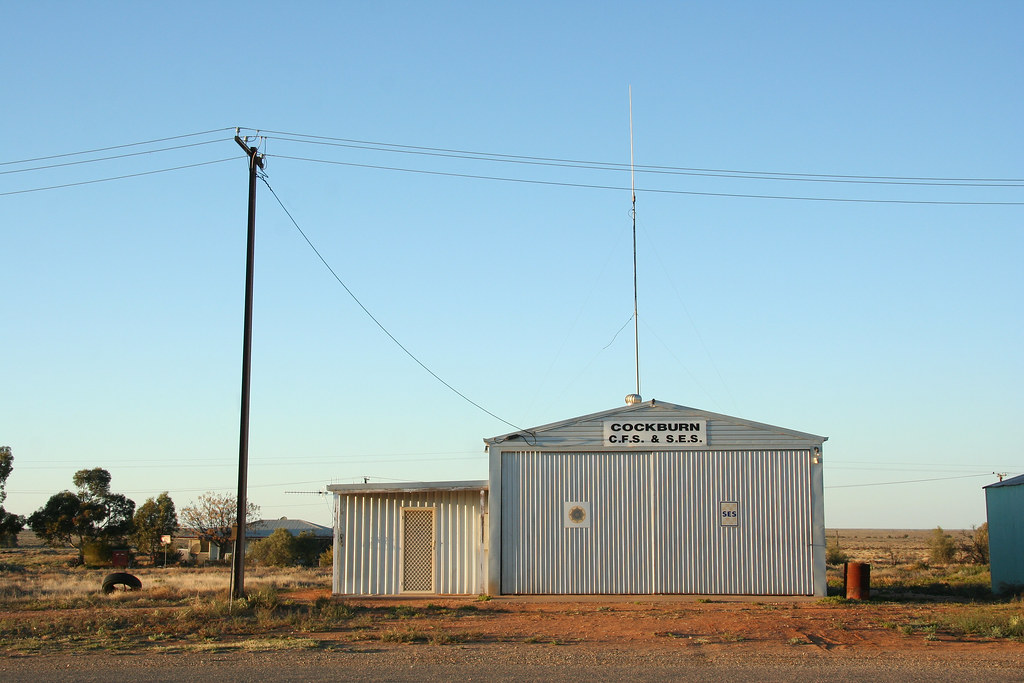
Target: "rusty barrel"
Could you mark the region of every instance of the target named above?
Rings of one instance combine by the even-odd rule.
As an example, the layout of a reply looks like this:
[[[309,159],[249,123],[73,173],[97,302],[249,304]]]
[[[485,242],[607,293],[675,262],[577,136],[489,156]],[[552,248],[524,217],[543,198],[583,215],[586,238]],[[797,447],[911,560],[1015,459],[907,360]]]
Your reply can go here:
[[[845,595],[846,599],[865,600],[869,599],[870,593],[870,564],[859,562],[847,562],[844,567],[844,581]]]

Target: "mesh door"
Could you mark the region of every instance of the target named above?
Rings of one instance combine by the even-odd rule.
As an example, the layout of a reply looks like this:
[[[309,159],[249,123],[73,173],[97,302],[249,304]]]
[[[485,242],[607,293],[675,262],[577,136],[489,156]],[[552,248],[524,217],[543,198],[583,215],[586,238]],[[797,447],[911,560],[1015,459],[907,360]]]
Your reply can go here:
[[[402,590],[410,592],[433,592],[434,508],[403,509],[403,567]]]

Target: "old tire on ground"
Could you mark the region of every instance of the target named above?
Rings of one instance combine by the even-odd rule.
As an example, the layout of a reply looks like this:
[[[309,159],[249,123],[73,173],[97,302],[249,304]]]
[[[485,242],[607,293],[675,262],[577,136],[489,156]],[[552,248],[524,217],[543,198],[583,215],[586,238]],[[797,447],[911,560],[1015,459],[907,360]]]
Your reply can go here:
[[[103,593],[108,594],[118,590],[125,590],[132,591],[140,589],[142,585],[140,580],[133,575],[122,572],[117,572],[109,574],[105,577],[102,583],[102,589]]]

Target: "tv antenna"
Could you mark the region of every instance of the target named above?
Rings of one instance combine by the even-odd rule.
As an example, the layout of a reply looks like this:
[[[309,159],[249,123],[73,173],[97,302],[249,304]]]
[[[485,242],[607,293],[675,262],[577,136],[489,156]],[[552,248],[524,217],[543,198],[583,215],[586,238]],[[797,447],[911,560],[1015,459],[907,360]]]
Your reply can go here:
[[[629,116],[630,150],[631,192],[632,204],[631,208],[632,228],[634,308],[633,320],[634,324],[635,358],[636,368],[636,392],[626,396],[626,404],[631,405],[642,402],[641,391],[639,352],[638,290],[637,283],[637,257],[636,234],[636,204],[633,135],[632,107],[631,84],[629,90]]]

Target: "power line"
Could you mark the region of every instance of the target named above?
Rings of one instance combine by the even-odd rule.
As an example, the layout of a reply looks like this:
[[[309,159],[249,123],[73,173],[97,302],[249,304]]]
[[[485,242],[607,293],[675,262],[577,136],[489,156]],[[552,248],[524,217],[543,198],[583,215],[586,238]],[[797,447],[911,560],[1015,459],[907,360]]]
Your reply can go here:
[[[149,493],[165,491],[176,494],[181,493],[204,492],[234,492],[233,484],[227,486],[215,486],[180,488],[164,486],[146,489],[123,490],[118,492],[127,495],[144,495]],[[303,485],[323,483],[323,477],[322,479],[285,482],[277,482],[270,484],[250,484],[247,488],[271,488],[281,486]],[[20,491],[10,491],[9,494],[43,494],[52,493],[52,490],[24,490]]]
[[[373,458],[377,460],[398,458],[446,455],[478,455],[480,450],[444,450],[427,452],[421,451],[367,452],[351,453],[339,455],[332,455],[329,460],[316,460],[312,462],[337,462],[346,458]],[[56,466],[58,465],[73,466],[81,463],[82,459],[48,459],[43,462]],[[175,457],[175,463],[199,463],[208,462],[210,458],[206,456],[194,457],[196,458]],[[131,464],[162,463],[167,461],[163,458],[138,458],[132,457]],[[252,461],[280,462],[280,455],[256,457]],[[19,465],[19,470],[39,466],[29,465]],[[289,463],[302,463],[307,461],[289,459]]]
[[[711,170],[699,171],[676,167],[638,166],[635,170],[620,164],[605,162],[587,162],[567,160],[557,161],[523,157],[503,158],[485,153],[453,153],[438,151],[423,151],[419,149],[395,149],[367,144],[354,144],[269,136],[274,140],[363,150],[489,162],[619,172],[634,171],[648,174],[737,179],[848,184],[945,187],[1024,188],[1024,180],[1008,180],[1001,182],[983,180],[931,179],[873,179],[869,177],[833,176],[810,174],[777,174],[766,172]]]
[[[636,192],[693,196],[820,202],[914,205],[965,206],[1024,206],[1024,202],[902,200],[903,199],[875,199],[752,194],[742,193],[724,193],[648,188],[636,188]],[[268,157],[315,163],[439,176],[551,186],[606,190],[618,192],[628,191],[630,187],[552,181],[436,171],[350,162],[275,154],[267,154]]]
[[[420,152],[432,156],[464,155],[456,158],[476,158],[488,160],[517,160],[560,164],[628,171],[630,166],[622,163],[495,153],[379,142],[289,132],[261,130],[263,134],[284,135],[308,139],[290,141],[329,145],[358,148],[380,151],[399,151]],[[893,184],[1004,183],[1010,184],[994,186],[1020,187],[1024,182],[1023,178],[969,178],[859,175],[841,174],[819,174],[795,172],[738,170],[656,165],[636,165],[636,170],[675,172],[687,174],[735,174],[739,177],[769,177],[777,179],[793,178],[851,180],[893,181]],[[287,138],[276,138],[287,142]]]
[[[0,162],[0,166],[20,164],[94,153],[145,145],[197,136],[226,131],[234,131],[234,127],[228,128],[221,128],[198,132],[143,141],[86,150],[39,157],[4,162]]]
[[[367,459],[344,459],[340,458],[307,460],[289,460],[289,466],[338,465],[388,464],[409,463],[420,463],[424,461],[424,457],[412,458],[372,458],[367,455]],[[134,460],[129,464],[117,464],[116,469],[151,469],[154,464],[164,464],[167,460],[156,460],[140,461]],[[237,466],[237,462],[212,462],[207,460],[203,462],[193,462],[189,464],[190,469],[203,468],[228,468]],[[478,455],[450,457],[431,457],[429,462],[458,461],[479,461],[483,458],[482,453]],[[19,466],[19,470],[65,470],[78,465],[27,465]],[[249,461],[254,464],[268,464],[272,462],[279,462],[280,458],[264,458]]]
[[[912,176],[880,176],[807,173],[642,165],[635,168],[642,173],[715,177],[745,180],[773,180],[957,187],[1024,188],[1024,178],[967,178]],[[282,141],[345,147],[367,150],[457,158],[471,160],[553,166],[594,170],[627,171],[629,166],[617,163],[485,152],[378,142],[277,131],[263,131],[281,137],[272,138]],[[973,201],[847,198],[744,193],[707,192],[656,188],[636,188],[640,192],[694,196],[820,202],[953,206],[1022,206],[1024,201]],[[565,187],[607,190],[621,192],[626,187],[586,183],[578,183],[427,170],[285,155],[267,155],[291,160],[440,176]],[[234,130],[227,127],[124,144],[0,163],[5,166],[90,154]],[[225,159],[146,172],[0,193],[0,197],[130,178],[221,162]],[[47,169],[148,154],[221,142],[217,139],[191,144],[87,160],[0,172],[5,174]]]
[[[76,161],[66,162],[41,166],[0,171],[0,175],[4,175],[57,168],[120,159],[188,148],[224,142],[225,141],[217,139],[200,142],[142,151]]]
[[[237,161],[238,157],[233,155],[233,157],[155,170],[98,179],[35,188],[4,192],[0,192],[0,196],[6,196],[30,193],[99,183],[138,177],[174,171],[199,167],[231,161]]]
[[[467,402],[494,418],[518,431],[523,431],[520,427],[502,418],[471,399],[443,379],[410,351],[366,308],[339,276],[322,255],[296,221],[264,177],[260,177],[292,223],[309,246],[335,279],[370,319],[410,358],[419,366],[443,385]]]
[[[951,477],[908,480],[859,484],[837,485],[823,487],[826,489],[843,488],[864,487],[903,484],[942,481],[992,476],[992,473],[984,473]]]
[[[839,458],[832,456],[829,460],[830,465],[840,464],[849,465],[880,465],[888,467],[895,466],[908,466],[912,468],[923,468],[933,472],[937,468],[943,468],[976,469],[980,466],[998,469],[1014,468],[1010,465],[995,465],[990,463],[980,464],[976,463],[965,464],[934,462],[900,461],[892,460],[872,461],[868,460]],[[869,467],[864,469],[871,469],[875,470],[884,468]]]

